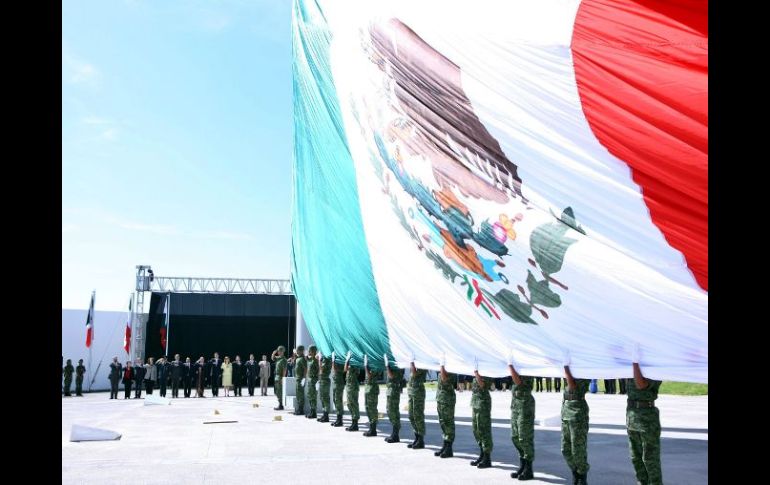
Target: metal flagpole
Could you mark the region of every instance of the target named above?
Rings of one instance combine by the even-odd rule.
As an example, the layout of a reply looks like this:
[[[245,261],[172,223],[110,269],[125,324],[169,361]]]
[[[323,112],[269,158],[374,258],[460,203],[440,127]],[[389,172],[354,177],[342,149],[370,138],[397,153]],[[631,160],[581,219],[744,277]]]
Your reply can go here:
[[[88,312],[87,318],[91,323],[90,333],[91,331],[91,345],[89,345],[89,365],[87,371],[90,377],[93,373],[92,368],[92,351],[95,332],[94,319],[95,321],[95,290],[92,290],[92,296]],[[91,387],[94,379],[89,379],[88,387],[88,391],[91,392]]]
[[[167,293],[166,310],[166,346],[164,355],[168,356],[168,349],[170,338],[170,293],[171,292]]]

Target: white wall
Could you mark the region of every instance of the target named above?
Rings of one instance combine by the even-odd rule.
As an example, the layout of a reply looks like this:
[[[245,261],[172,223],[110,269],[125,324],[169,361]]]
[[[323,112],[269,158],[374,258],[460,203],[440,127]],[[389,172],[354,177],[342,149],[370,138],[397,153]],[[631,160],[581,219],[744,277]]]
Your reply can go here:
[[[87,369],[83,387],[86,392],[89,388],[89,384],[101,359],[101,365],[90,390],[109,390],[109,364],[115,355],[124,366],[129,357],[123,348],[123,343],[128,312],[96,311],[94,317],[94,339],[90,350],[92,358],[91,366],[89,366],[89,349],[85,347],[87,310],[80,310],[62,309],[62,353],[65,363],[67,359],[72,359],[73,366],[77,366],[77,361],[82,358]],[[74,393],[74,379],[72,389]]]

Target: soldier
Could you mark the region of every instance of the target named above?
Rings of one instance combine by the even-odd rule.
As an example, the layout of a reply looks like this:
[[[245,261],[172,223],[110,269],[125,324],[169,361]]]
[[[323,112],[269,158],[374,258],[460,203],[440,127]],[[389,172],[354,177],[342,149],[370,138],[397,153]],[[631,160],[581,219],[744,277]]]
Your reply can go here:
[[[110,399],[118,399],[118,388],[119,382],[122,376],[122,364],[118,362],[117,356],[115,356],[110,364],[109,380],[111,385]]]
[[[474,437],[480,449],[480,453],[478,458],[470,462],[471,465],[480,468],[487,468],[491,466],[491,453],[493,446],[491,424],[491,396],[490,391],[494,385],[494,379],[487,377],[482,377],[476,369],[471,388],[472,394],[471,402],[472,418],[472,426]]]
[[[253,396],[256,383],[256,379],[258,370],[257,367],[257,363],[254,358],[254,354],[250,354],[249,360],[244,363],[247,385],[249,396]],[[263,360],[267,357],[263,355]],[[264,395],[264,392],[261,394]]]
[[[294,373],[296,388],[296,394],[295,415],[304,415],[305,397],[305,387],[308,367],[306,359],[304,355],[304,345],[299,345],[296,350]]]
[[[359,372],[357,368],[353,367],[349,362],[350,356],[345,365],[347,392],[347,400],[348,408],[351,414],[352,423],[349,427],[345,427],[346,431],[358,431],[358,421],[360,417],[358,400],[359,396],[359,383],[358,376]]]
[[[573,484],[578,485],[585,485],[589,465],[587,461],[587,443],[589,419],[589,408],[584,396],[588,390],[590,383],[590,379],[575,379],[571,374],[569,357],[565,360],[564,369],[567,381],[564,387],[563,400],[561,411],[562,431],[561,450],[564,457],[573,474]]]
[[[662,476],[660,458],[660,439],[661,429],[658,409],[654,405],[662,381],[648,379],[643,376],[639,365],[640,349],[635,344],[633,358],[633,377],[626,380],[627,402],[627,409],[626,414],[631,460],[635,470],[637,481],[645,485],[662,485]]]
[[[242,397],[243,364],[240,359],[240,355],[236,355],[235,360],[232,365],[232,380],[234,396]]]
[[[76,396],[83,397],[82,390],[82,386],[86,369],[83,363],[83,359],[79,359],[76,369],[75,385],[76,389]]]
[[[276,362],[274,378],[274,391],[279,403],[279,405],[273,410],[283,410],[284,408],[282,401],[282,386],[283,384],[282,379],[286,376],[287,370],[287,361],[284,355],[285,351],[285,347],[281,345],[271,354],[271,360]]]
[[[71,389],[73,373],[75,372],[75,368],[72,364],[71,359],[67,359],[66,364],[63,369],[64,377],[64,397],[71,397]]]
[[[455,420],[454,422],[456,398],[455,390],[457,378],[456,374],[447,373],[442,362],[438,378],[436,396],[438,415],[443,437],[443,444],[442,448],[434,453],[434,456],[439,456],[442,458],[448,458],[453,456],[452,446],[455,436]]]
[[[562,379],[560,378],[554,378],[554,391],[558,393],[559,392],[561,392],[562,384]]]
[[[343,400],[346,376],[345,371],[345,367],[339,364],[332,357],[332,376],[334,384],[333,397],[333,401],[337,415],[335,421],[330,425],[334,427],[341,427],[343,424],[343,417],[344,411],[343,404],[344,400]]]
[[[518,471],[511,473],[511,477],[520,480],[528,480],[533,478],[532,463],[534,459],[534,429],[535,401],[532,395],[533,378],[529,376],[519,376],[512,363],[509,363],[509,371],[513,380],[511,404],[511,433],[512,441],[519,454],[520,460],[520,467]]]
[[[425,382],[427,371],[423,369],[416,369],[414,362],[411,362],[411,370],[408,388],[408,410],[410,423],[415,433],[415,438],[413,442],[406,446],[413,449],[419,449],[424,448],[425,422],[424,418],[425,396]]]
[[[386,405],[389,420],[392,426],[392,434],[384,440],[389,443],[397,443],[400,441],[399,434],[401,426],[400,403],[400,397],[404,383],[404,370],[387,365],[387,370],[387,374],[388,378],[386,394],[387,398]],[[385,362],[387,363],[387,356],[385,356]]]
[[[318,418],[318,422],[329,422],[330,402],[330,376],[332,365],[331,357],[325,356],[321,358],[320,369],[320,395],[323,412],[322,416]]]
[[[175,354],[174,359],[170,365],[170,372],[172,391],[172,398],[178,398],[179,388],[183,373],[183,366],[179,354]]]
[[[136,358],[134,366],[134,376],[135,394],[134,398],[138,399],[141,398],[142,392],[142,385],[146,374],[146,370],[142,364],[141,358]]]
[[[364,368],[366,376],[365,381],[365,404],[367,415],[369,422],[369,430],[363,433],[364,436],[369,437],[377,436],[376,426],[378,419],[378,406],[379,386],[378,381],[381,377],[381,373],[377,371],[373,371],[368,365],[368,359],[366,359]]]
[[[311,345],[308,350],[307,365],[307,373],[308,385],[307,394],[309,406],[309,411],[305,418],[312,419],[317,418],[317,395],[316,384],[318,381],[320,369],[319,363],[317,357],[317,348],[315,345]]]

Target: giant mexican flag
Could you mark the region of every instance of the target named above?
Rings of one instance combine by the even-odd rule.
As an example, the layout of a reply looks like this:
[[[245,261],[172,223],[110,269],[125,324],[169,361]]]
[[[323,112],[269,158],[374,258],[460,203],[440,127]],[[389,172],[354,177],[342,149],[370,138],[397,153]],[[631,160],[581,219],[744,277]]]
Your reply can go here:
[[[437,369],[442,362],[450,372],[506,377],[509,361],[523,374],[558,377],[568,361],[575,376],[590,378],[631,377],[633,348],[641,348],[640,364],[646,377],[707,383],[708,360],[707,3],[703,1],[536,0],[461,2],[422,1],[350,2],[295,0],[293,22],[295,140],[292,244],[294,288],[310,333],[324,354],[351,355],[354,364],[382,365],[384,354],[399,365]]]

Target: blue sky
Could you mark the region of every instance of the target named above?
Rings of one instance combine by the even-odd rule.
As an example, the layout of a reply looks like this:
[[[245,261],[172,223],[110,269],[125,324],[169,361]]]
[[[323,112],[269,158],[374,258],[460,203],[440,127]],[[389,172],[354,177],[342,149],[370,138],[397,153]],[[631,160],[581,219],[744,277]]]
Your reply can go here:
[[[86,308],[93,289],[97,291],[96,306],[99,310],[125,310],[134,282],[135,265],[151,264],[157,275],[289,278],[292,137],[290,0],[146,0],[63,0],[62,9],[62,308]]]

